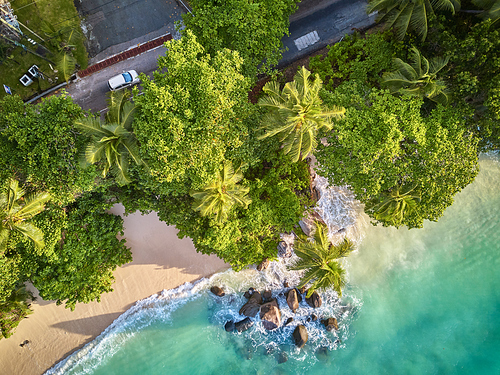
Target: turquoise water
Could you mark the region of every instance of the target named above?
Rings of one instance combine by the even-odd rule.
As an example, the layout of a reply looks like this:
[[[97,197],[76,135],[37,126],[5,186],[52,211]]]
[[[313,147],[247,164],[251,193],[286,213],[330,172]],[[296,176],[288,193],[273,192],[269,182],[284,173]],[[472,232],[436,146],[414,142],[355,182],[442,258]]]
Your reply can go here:
[[[99,338],[52,369],[48,373],[81,374],[395,374],[500,374],[500,214],[500,166],[496,158],[482,157],[481,171],[475,182],[456,197],[455,203],[438,223],[426,223],[423,230],[410,230],[363,226],[365,235],[358,252],[350,257],[346,266],[349,272],[349,285],[341,302],[331,290],[323,294],[323,306],[315,311],[303,305],[295,316],[285,305],[281,286],[284,278],[292,284],[299,276],[287,273],[283,264],[275,264],[263,274],[251,269],[237,274],[229,271],[193,285],[187,285],[140,302],[118,320]],[[241,293],[251,286],[261,289],[272,288],[282,307],[283,321],[292,315],[295,320],[291,325],[273,332],[266,332],[258,321],[248,332],[237,334],[224,332],[223,325],[230,318],[238,319],[237,311],[244,302]],[[307,325],[310,341],[300,351],[292,345],[291,333],[298,322]],[[333,333],[327,332],[316,322],[306,320],[313,312],[322,317],[337,316],[341,330]],[[212,285],[223,285],[227,295],[220,300],[206,291]],[[278,359],[284,355],[289,360],[279,365]]]

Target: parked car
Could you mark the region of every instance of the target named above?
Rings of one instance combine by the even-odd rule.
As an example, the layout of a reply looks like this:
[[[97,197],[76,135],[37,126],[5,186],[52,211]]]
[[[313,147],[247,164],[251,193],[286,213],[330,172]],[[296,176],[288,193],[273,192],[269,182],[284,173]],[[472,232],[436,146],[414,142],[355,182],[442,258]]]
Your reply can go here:
[[[120,74],[108,80],[108,86],[111,91],[119,90],[132,85],[140,82],[138,74],[135,70],[130,70]]]

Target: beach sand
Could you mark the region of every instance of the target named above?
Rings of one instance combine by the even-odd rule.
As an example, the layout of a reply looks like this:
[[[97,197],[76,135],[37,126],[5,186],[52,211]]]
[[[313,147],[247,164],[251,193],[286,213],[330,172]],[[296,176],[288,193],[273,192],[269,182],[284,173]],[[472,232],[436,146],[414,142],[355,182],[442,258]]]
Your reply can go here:
[[[98,335],[120,315],[128,309],[137,301],[166,289],[172,289],[186,282],[191,282],[229,267],[217,257],[197,253],[190,239],[177,239],[176,229],[160,221],[155,213],[143,216],[138,212],[124,218],[125,236],[128,246],[132,249],[133,261],[116,270],[114,274],[116,280],[113,286],[114,292],[102,294],[100,303],[78,304],[73,312],[61,305],[57,307],[54,301],[44,301],[39,298],[32,305],[34,313],[20,323],[14,335],[7,339],[0,340],[0,373],[7,375],[37,375],[43,373],[75,350],[80,348]],[[123,206],[118,205],[111,211],[116,214],[123,214]],[[30,343],[20,346],[26,339]]]

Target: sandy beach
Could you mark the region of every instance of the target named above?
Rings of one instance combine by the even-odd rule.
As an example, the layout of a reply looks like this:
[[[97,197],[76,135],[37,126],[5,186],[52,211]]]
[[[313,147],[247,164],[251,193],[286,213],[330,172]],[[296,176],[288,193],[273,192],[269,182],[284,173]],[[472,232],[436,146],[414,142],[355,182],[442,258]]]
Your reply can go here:
[[[54,301],[44,301],[39,298],[32,304],[33,313],[19,325],[14,335],[7,339],[0,340],[0,373],[8,375],[37,375],[43,373],[72,352],[80,348],[97,336],[119,316],[139,300],[166,289],[172,289],[186,282],[191,282],[229,267],[217,257],[197,253],[190,239],[179,240],[176,235],[177,230],[160,221],[155,213],[143,216],[138,212],[124,218],[125,237],[133,255],[133,261],[113,272],[116,280],[113,286],[114,292],[101,295],[101,303],[78,304],[73,312],[61,305],[57,307]],[[115,206],[111,212],[122,215],[123,207]],[[30,341],[27,345],[19,346],[26,340]]]

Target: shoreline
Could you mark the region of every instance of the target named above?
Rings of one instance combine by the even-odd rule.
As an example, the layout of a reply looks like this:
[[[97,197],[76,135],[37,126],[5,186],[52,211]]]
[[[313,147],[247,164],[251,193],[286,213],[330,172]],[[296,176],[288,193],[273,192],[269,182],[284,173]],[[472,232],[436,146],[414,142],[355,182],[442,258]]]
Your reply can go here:
[[[133,261],[119,268],[114,271],[115,280],[112,292],[101,295],[101,302],[92,302],[88,304],[79,303],[73,312],[62,305],[57,306],[54,301],[45,301],[39,298],[31,304],[34,313],[20,323],[15,332],[10,338],[0,340],[0,365],[4,374],[40,375],[45,372],[72,353],[86,345],[97,337],[121,315],[129,309],[138,301],[159,293],[166,289],[174,289],[187,282],[194,282],[204,277],[208,277],[229,267],[225,262],[213,255],[209,256],[197,253],[190,239],[178,239],[176,227],[168,226],[159,220],[155,212],[144,216],[137,212],[128,216],[123,216],[124,208],[118,204],[109,211],[124,218],[124,237],[133,254]],[[27,345],[19,346],[27,340]]]

